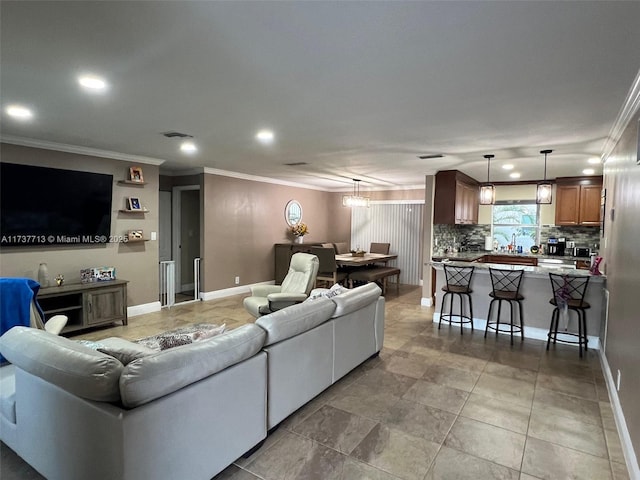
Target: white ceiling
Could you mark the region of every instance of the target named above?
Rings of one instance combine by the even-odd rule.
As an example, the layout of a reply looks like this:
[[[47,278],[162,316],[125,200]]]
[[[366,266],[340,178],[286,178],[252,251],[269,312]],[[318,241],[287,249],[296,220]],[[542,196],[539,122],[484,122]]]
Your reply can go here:
[[[305,2],[158,2],[25,2],[1,1],[1,107],[14,102],[30,106],[36,114],[31,122],[18,122],[2,114],[2,137],[9,141],[45,141],[166,160],[162,167],[171,170],[207,167],[267,177],[328,189],[350,188],[352,178],[362,178],[362,189],[424,184],[424,175],[444,169],[458,169],[477,179],[486,180],[485,154],[494,153],[491,181],[509,181],[501,165],[512,162],[523,180],[541,180],[543,167],[542,148],[555,149],[548,162],[548,177],[580,175],[589,158],[600,157],[606,139],[640,66],[640,2],[483,2],[331,1]],[[111,86],[105,95],[88,95],[80,90],[74,78],[83,71],[104,75]],[[179,153],[177,140],[164,138],[160,133],[174,130],[193,135],[200,151],[192,157]],[[276,142],[267,148],[254,140],[259,128],[270,128],[276,133]],[[418,154],[445,154],[441,160],[420,160]],[[291,162],[307,162],[304,166],[284,166]]]

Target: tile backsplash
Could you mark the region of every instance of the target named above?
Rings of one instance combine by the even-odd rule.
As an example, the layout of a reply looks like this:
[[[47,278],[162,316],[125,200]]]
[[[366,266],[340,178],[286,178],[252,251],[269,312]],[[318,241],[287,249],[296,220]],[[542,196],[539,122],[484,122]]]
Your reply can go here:
[[[434,251],[439,251],[448,248],[458,247],[461,245],[472,251],[484,249],[485,237],[491,235],[491,226],[486,224],[482,225],[461,225],[435,224],[433,229],[434,241]],[[545,245],[549,237],[564,237],[568,241],[574,241],[576,246],[585,247],[595,249],[599,247],[600,239],[600,228],[596,226],[565,226],[543,225],[540,229],[540,241]]]

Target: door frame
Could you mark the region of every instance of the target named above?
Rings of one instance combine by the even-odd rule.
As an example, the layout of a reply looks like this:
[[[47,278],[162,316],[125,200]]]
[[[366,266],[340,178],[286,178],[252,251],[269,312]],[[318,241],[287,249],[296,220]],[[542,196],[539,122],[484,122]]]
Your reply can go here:
[[[181,262],[180,248],[181,232],[181,225],[182,221],[181,216],[182,191],[201,190],[200,185],[188,185],[186,186],[174,186],[172,189],[172,256],[175,263],[175,282],[176,292],[182,291],[181,274],[182,267]],[[201,203],[199,208],[202,208]]]

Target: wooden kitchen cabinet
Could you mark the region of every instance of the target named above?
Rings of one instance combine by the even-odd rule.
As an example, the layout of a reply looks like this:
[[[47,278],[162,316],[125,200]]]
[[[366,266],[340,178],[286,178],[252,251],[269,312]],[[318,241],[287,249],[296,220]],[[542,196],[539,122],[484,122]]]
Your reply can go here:
[[[600,198],[602,186],[602,177],[590,177],[584,178],[578,177],[556,178],[557,185],[555,206],[556,204],[555,221],[555,225],[574,225],[597,226],[600,224]]]
[[[436,175],[434,202],[434,224],[477,224],[478,218],[478,205],[479,197],[478,182],[461,172],[455,170],[439,171]]]

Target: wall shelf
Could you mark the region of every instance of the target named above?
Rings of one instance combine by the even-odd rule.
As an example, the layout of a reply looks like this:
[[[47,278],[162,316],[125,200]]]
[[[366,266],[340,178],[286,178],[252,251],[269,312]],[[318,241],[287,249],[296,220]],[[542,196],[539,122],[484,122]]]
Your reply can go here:
[[[121,213],[133,214],[140,213],[144,214],[145,213],[149,213],[150,211],[146,209],[138,210],[120,209],[121,210],[117,210]]]
[[[147,184],[146,182],[141,182],[129,180],[118,180],[118,182],[117,183],[121,185],[132,186],[143,186]]]

